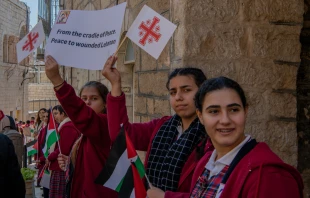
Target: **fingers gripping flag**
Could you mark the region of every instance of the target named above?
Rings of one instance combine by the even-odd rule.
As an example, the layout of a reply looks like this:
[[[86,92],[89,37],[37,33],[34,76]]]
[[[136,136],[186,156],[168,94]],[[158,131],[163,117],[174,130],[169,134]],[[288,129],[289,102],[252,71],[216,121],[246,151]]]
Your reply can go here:
[[[132,144],[129,138],[122,127],[120,132],[116,140],[113,145],[108,158],[106,162],[105,166],[94,183],[101,184],[106,187],[114,190],[119,193],[119,198],[146,198],[146,191],[143,184],[142,179],[145,174],[144,166]]]

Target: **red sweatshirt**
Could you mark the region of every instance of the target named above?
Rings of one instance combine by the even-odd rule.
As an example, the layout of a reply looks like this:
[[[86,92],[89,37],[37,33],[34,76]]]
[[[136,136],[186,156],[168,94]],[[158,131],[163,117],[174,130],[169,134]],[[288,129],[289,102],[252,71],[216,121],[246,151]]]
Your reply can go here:
[[[299,172],[293,167],[285,163],[274,153],[270,149],[266,143],[259,143],[245,156],[244,156],[234,169],[229,178],[220,197],[223,198],[273,198],[277,197],[286,198],[298,198],[303,197],[303,182]],[[191,190],[195,187],[196,182],[200,175],[204,172],[205,166],[213,152],[209,152],[200,160],[195,170],[192,181]],[[178,197],[188,198],[190,194],[186,194]]]
[[[59,141],[61,152],[64,155],[69,156],[71,150],[73,145],[80,135],[80,132],[76,129],[71,121],[70,121],[64,124],[63,125],[59,131],[59,137],[60,135]],[[58,156],[60,152],[59,150],[58,141],[55,146],[55,148],[54,152],[50,153],[48,157],[48,159],[50,162],[49,170],[59,171],[62,171],[59,166],[57,159]]]
[[[38,139],[37,137],[38,147],[38,152],[39,153],[35,154],[35,160],[39,160],[40,162],[38,167],[36,168],[40,169],[43,168],[45,164],[45,160],[46,160],[45,158],[42,150],[44,145],[43,146],[45,135],[46,137],[46,126],[42,128],[41,129],[39,132]]]
[[[147,151],[145,165],[147,168],[147,161],[150,151],[151,147],[151,143],[160,128],[167,120],[171,118],[169,115],[160,119],[155,119],[149,122],[143,123],[135,123],[131,124],[128,119],[126,106],[125,95],[123,94],[118,97],[113,97],[109,93],[107,99],[108,119],[109,127],[112,143],[116,138],[120,130],[120,124],[124,124],[123,125],[133,144],[136,150]],[[190,192],[190,187],[193,173],[198,161],[196,158],[196,149],[194,149],[188,158],[182,170],[180,180],[178,186],[178,192],[174,192],[168,191],[164,194],[166,198],[178,196],[179,192]],[[205,148],[205,152],[213,151],[213,146],[210,141],[208,141]]]
[[[56,96],[67,114],[75,126],[83,135],[78,152],[75,169],[72,182],[71,191],[71,198],[94,198],[105,197],[114,198],[118,197],[118,193],[101,185],[95,184],[94,182],[104,166],[110,150],[111,142],[108,129],[107,116],[104,114],[97,114],[78,97],[77,97],[73,88],[65,82],[63,86],[56,92]]]

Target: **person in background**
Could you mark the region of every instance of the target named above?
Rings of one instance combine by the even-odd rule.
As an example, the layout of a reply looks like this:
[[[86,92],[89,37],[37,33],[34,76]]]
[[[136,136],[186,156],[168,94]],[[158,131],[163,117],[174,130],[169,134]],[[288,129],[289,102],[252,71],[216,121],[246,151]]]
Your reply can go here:
[[[37,137],[43,126],[44,122],[42,122],[46,111],[48,111],[44,108],[42,108],[38,111],[37,115],[34,129],[34,138],[38,138]]]
[[[25,193],[26,193],[24,180],[20,171],[20,167],[18,161],[12,141],[5,135],[4,134],[0,134],[0,176],[1,180],[0,191],[0,197],[7,198],[11,197],[14,198],[25,198]]]
[[[49,198],[66,198],[66,185],[65,172],[60,168],[58,163],[57,158],[61,151],[61,155],[69,156],[73,145],[80,136],[80,132],[76,129],[70,119],[64,111],[61,105],[56,105],[53,110],[54,117],[57,123],[59,123],[58,129],[59,135],[59,142],[56,143],[54,148],[51,148],[50,151],[51,151],[47,159],[49,164],[49,169],[52,171],[51,176],[50,185]]]
[[[11,129],[11,124],[9,119],[6,115],[0,122],[0,132],[9,137],[9,138],[13,143],[16,154],[18,161],[20,167],[22,167],[22,160],[24,148],[24,144],[23,137],[19,132],[13,129]]]

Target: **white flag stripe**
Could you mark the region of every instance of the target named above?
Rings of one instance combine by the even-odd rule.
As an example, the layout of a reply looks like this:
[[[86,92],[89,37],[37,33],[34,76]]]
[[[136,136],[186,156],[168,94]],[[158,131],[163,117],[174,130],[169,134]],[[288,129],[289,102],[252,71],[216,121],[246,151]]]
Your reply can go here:
[[[21,40],[16,44],[17,55],[18,63],[19,63],[31,53],[38,48],[45,39],[45,36],[42,23],[40,20],[33,29]],[[29,38],[28,35],[30,35],[30,37],[35,40],[33,40],[29,42]],[[23,45],[25,49],[26,48],[29,50],[23,50]],[[28,42],[28,46],[27,44]],[[39,34],[36,34],[37,33]]]
[[[135,198],[135,192],[134,187],[130,196],[130,198]]]
[[[131,165],[130,161],[128,159],[127,152],[127,148],[123,153],[119,159],[113,172],[109,179],[104,185],[104,186],[112,189],[116,189],[119,184],[126,174],[128,169]]]
[[[144,6],[131,26],[128,31],[126,36],[132,40],[136,44],[156,59],[157,59],[163,50],[176,28],[176,25],[175,25],[165,18],[147,6],[145,4]],[[140,41],[147,35],[145,34],[149,35],[146,40],[144,39],[145,43],[143,46]],[[141,24],[145,24],[142,26],[149,28],[148,31],[140,27]],[[152,40],[153,41],[149,41],[149,39]]]

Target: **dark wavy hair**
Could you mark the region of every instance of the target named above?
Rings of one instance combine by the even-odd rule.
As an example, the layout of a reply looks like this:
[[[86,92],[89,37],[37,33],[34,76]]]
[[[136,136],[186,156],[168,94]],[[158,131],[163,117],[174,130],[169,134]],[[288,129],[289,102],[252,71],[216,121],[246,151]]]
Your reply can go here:
[[[100,95],[105,105],[106,103],[106,99],[109,92],[107,87],[103,84],[99,82],[95,81],[90,81],[86,83],[81,89],[79,93],[80,98],[82,93],[82,92],[84,88],[88,87],[92,87],[96,88]],[[105,107],[102,111],[102,113],[106,113],[107,111],[107,110]]]

